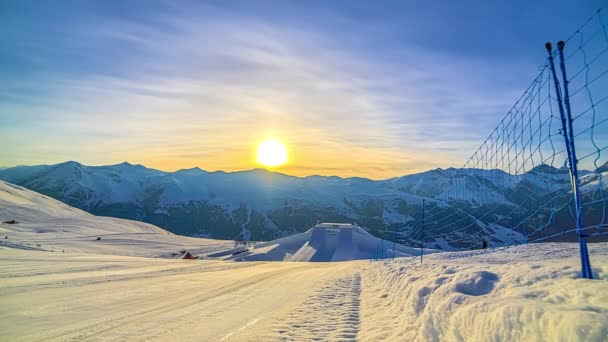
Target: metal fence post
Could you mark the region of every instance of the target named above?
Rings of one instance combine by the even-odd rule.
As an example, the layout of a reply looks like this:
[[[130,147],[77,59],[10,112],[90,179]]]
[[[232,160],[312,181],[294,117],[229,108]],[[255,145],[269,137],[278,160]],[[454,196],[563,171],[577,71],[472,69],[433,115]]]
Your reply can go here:
[[[425,213],[425,201],[423,198],[422,203],[422,215],[421,234],[421,251],[420,260],[422,264],[423,255],[424,243],[424,239]]]
[[[393,233],[393,251],[392,256],[393,262],[395,258],[396,242],[396,234],[397,226],[396,224]]]
[[[560,60],[560,68],[562,73],[564,92],[564,98],[562,103],[562,96],[556,72],[551,43],[546,43],[545,46],[549,55],[549,61],[556,91],[556,96],[560,113],[562,126],[562,132],[565,142],[568,161],[570,179],[575,203],[576,215],[576,230],[579,241],[579,249],[581,261],[582,278],[593,279],[590,263],[586,239],[583,229],[583,216],[581,204],[581,199],[579,191],[579,182],[575,146],[573,132],[572,121],[567,80],[565,66],[565,62],[563,52],[565,43],[561,40],[558,44],[558,49]],[[566,108],[564,111],[564,103]]]

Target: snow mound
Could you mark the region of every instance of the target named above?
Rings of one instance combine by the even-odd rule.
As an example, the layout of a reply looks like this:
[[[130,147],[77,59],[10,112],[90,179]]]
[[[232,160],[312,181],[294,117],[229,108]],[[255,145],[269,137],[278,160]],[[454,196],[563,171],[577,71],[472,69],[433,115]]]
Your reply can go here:
[[[308,262],[331,262],[368,259],[374,255],[386,258],[401,257],[421,255],[419,250],[377,238],[358,225],[331,223],[322,223],[313,227],[306,232],[254,245],[250,248],[243,246],[219,253],[209,255],[209,257],[221,257],[226,259],[242,261],[285,261]]]
[[[499,276],[491,272],[481,271],[465,276],[465,279],[462,279],[455,282],[454,291],[460,293],[471,296],[476,296],[485,295],[489,293],[493,290],[495,283],[499,280]]]

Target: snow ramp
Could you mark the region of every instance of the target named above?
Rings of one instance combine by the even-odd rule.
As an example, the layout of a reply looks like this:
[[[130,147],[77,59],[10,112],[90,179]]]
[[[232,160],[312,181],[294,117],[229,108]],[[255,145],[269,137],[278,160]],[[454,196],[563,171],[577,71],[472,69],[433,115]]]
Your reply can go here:
[[[383,248],[385,258],[399,257],[415,256],[419,255],[419,250],[377,238],[358,225],[337,223],[320,223],[303,233],[257,244],[245,252],[233,250],[229,250],[213,255],[209,255],[209,257],[227,256],[225,260],[248,261],[285,261],[308,262],[332,262],[367,259]]]

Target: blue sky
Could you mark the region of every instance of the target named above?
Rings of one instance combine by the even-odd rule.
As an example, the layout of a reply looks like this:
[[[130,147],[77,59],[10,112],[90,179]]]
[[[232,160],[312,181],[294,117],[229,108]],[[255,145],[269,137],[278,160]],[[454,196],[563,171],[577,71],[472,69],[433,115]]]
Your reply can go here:
[[[3,35],[0,51],[0,165],[37,164],[76,160],[88,164],[110,164],[127,161],[170,171],[197,166],[209,170],[240,170],[255,167],[254,152],[258,143],[271,136],[286,143],[291,161],[278,171],[298,175],[314,174],[384,178],[440,167],[461,166],[533,79],[545,59],[544,42],[565,39],[601,5],[602,1],[583,1],[81,1],[2,1],[0,7]]]

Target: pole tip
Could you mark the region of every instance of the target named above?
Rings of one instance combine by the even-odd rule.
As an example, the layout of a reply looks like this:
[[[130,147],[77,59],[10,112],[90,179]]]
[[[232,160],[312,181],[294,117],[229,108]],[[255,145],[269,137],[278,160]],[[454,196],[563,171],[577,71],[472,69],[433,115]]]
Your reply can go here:
[[[563,41],[559,41],[557,44],[559,50],[563,50],[564,46],[565,46],[565,42]]]
[[[552,50],[552,44],[549,42],[548,41],[545,45],[546,50],[550,53]]]

